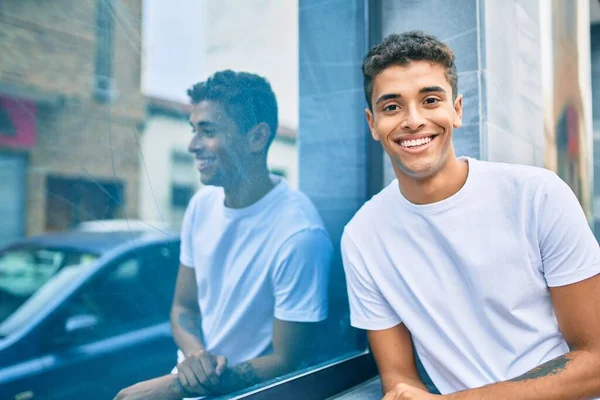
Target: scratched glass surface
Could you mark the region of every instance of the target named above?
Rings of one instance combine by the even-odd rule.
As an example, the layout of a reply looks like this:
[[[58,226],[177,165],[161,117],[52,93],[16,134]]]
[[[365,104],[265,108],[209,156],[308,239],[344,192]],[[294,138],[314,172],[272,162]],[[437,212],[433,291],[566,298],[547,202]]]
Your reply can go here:
[[[307,120],[300,118],[301,78],[312,79],[311,66],[300,67],[311,55],[300,52],[301,12],[297,1],[261,0],[200,1],[196,0],[1,0],[0,9],[0,399],[111,399],[128,386],[158,378],[179,389],[177,329],[195,335],[200,346],[183,357],[202,352],[207,377],[223,355],[227,360],[224,372],[202,388],[210,397],[231,396],[365,349],[356,331],[350,328],[339,252],[339,239],[346,215],[334,224],[310,196],[298,193],[322,179],[320,173],[327,165],[301,165],[320,147],[304,144],[300,128]],[[195,321],[173,312],[177,274],[182,268],[197,297]],[[354,157],[352,148],[341,145],[328,149],[332,162]],[[196,100],[187,90],[221,72],[211,85],[197,86]],[[269,101],[269,84],[276,99],[276,111]],[[227,70],[254,75],[237,75]]]

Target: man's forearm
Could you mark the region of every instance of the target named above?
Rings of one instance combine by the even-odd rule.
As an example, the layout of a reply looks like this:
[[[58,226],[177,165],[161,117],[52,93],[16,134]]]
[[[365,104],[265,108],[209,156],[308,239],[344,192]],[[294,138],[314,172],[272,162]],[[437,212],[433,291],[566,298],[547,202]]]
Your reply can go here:
[[[226,369],[220,379],[221,383],[214,391],[218,394],[223,394],[235,392],[276,377],[292,372],[297,366],[295,363],[287,362],[281,356],[275,355],[269,355],[241,363]]]
[[[388,393],[391,390],[398,384],[403,383],[410,385],[416,388],[428,391],[428,389],[422,380],[418,377],[413,377],[408,375],[400,374],[392,374],[394,375],[386,374],[381,374],[382,386],[382,390],[384,394]]]
[[[191,354],[204,349],[204,346],[199,337],[201,330],[201,321],[200,314],[182,307],[174,306],[171,312],[171,323],[173,338],[179,349],[187,356]]]
[[[442,396],[449,400],[510,399],[535,400],[590,399],[600,397],[600,354],[582,350],[578,350],[566,354],[550,361],[512,380],[489,385],[479,388]]]

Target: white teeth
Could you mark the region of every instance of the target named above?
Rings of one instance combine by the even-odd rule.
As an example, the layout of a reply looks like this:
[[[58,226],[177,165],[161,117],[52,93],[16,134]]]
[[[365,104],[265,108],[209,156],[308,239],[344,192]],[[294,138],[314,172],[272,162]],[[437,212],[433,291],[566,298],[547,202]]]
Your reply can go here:
[[[432,139],[432,137],[428,137],[424,138],[409,140],[404,140],[400,142],[400,145],[404,147],[411,147],[423,145],[429,143]]]

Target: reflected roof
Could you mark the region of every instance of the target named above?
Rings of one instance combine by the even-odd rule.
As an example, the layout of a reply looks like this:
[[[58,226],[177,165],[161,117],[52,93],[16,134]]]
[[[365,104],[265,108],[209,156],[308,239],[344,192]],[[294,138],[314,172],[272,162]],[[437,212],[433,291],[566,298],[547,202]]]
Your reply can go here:
[[[172,231],[166,232],[143,230],[136,231],[91,232],[81,231],[65,231],[34,236],[16,241],[5,247],[10,248],[26,246],[42,247],[89,253],[99,256],[121,245],[133,240],[154,238],[155,239],[173,240],[178,239],[179,235]]]

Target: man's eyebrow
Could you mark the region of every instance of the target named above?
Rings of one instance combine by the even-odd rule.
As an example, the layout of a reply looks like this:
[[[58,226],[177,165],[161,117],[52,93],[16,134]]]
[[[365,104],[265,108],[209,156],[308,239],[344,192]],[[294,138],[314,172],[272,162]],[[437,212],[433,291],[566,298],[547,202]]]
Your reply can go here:
[[[391,93],[389,94],[385,94],[379,97],[376,102],[375,104],[378,104],[384,101],[392,99],[400,98],[402,96],[399,94],[395,94]]]
[[[446,93],[446,90],[439,86],[428,86],[430,87],[425,87],[421,89],[420,89],[419,93],[422,94],[426,93],[437,92]]]
[[[209,127],[207,128],[214,127],[217,125],[215,122],[207,121],[200,121],[196,123],[196,125],[190,121],[188,121],[192,128],[196,129],[196,126],[200,128],[204,128]]]

